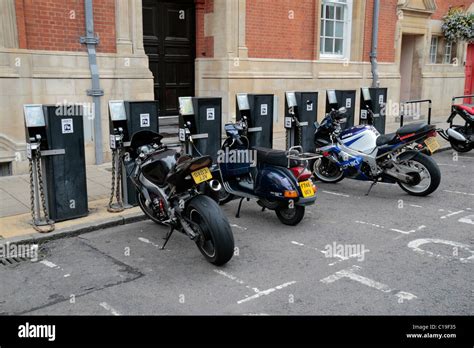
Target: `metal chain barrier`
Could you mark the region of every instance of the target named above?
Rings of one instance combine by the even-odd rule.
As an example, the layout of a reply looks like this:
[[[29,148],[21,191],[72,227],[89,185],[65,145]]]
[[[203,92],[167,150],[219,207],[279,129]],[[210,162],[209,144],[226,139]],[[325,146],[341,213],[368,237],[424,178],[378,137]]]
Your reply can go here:
[[[114,149],[112,152],[112,173],[111,192],[107,210],[114,213],[123,211],[124,207],[121,195],[122,172],[120,164],[122,160],[123,153],[123,149]],[[116,199],[116,203],[113,203],[114,195]]]
[[[39,147],[32,155],[29,159],[30,192],[30,207],[32,219],[32,226],[37,232],[44,233],[52,232],[55,228],[54,221],[50,220],[49,217],[44,190],[41,165],[41,153]],[[34,191],[35,182],[33,172],[33,163],[36,167],[38,189],[41,201],[41,207],[38,207],[38,216],[36,216],[35,211],[35,189]],[[43,222],[41,219],[41,209],[42,207],[44,218]]]

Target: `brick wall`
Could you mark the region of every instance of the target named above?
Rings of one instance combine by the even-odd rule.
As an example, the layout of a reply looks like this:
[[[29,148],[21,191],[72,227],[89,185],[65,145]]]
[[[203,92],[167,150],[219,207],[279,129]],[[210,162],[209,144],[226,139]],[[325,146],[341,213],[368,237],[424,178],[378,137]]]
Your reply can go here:
[[[396,24],[398,19],[397,12],[397,0],[385,0],[380,1],[379,24],[378,47],[378,62],[395,62],[395,49],[394,44],[395,40]],[[372,25],[374,0],[367,0],[365,19],[363,61],[370,61],[370,55],[372,43]]]
[[[463,7],[464,10],[467,10],[472,3],[474,1],[470,0],[449,0],[451,1],[443,0],[440,0],[436,1],[437,6],[437,10],[436,11],[432,16],[431,18],[441,20],[443,16],[447,13],[450,7]]]
[[[85,46],[79,43],[79,36],[85,36],[84,5],[83,0],[16,0],[15,4],[20,48],[42,50],[75,51],[86,51]],[[94,30],[101,40],[97,48],[98,52],[116,53],[115,22],[115,0],[101,0],[93,2],[94,8]]]
[[[246,0],[246,42],[249,57],[292,59],[301,59],[310,60],[315,59],[315,37],[316,33],[315,24],[315,5],[320,1],[310,0]]]
[[[205,57],[209,58],[214,56],[214,40],[213,36],[205,36],[204,29],[204,18],[206,13],[212,13],[214,8],[214,4],[213,0],[196,0],[196,57]]]

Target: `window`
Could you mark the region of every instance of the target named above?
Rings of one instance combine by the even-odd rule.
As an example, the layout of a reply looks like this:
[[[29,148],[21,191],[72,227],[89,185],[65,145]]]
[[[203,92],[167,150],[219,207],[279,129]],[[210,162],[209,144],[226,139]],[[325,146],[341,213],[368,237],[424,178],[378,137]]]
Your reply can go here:
[[[352,0],[323,0],[321,4],[321,18],[320,41],[320,54],[321,58],[335,58],[340,59],[349,57],[351,34]]]
[[[430,53],[430,63],[432,64],[436,64],[436,60],[438,48],[438,38],[437,36],[433,36],[431,40]]]
[[[445,64],[449,64],[451,63],[452,53],[452,46],[453,48],[452,42],[446,42],[443,59],[443,63]]]

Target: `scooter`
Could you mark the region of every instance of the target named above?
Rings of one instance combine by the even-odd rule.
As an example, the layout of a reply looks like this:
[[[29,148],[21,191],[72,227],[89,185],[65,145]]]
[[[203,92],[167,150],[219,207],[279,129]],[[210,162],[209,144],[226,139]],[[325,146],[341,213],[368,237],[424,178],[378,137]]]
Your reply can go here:
[[[382,135],[371,125],[360,125],[344,130],[340,126],[344,121],[345,108],[329,112],[320,124],[315,122],[315,129],[314,140],[318,152],[322,153],[323,157],[315,161],[313,168],[314,176],[323,182],[334,183],[341,181],[346,177],[366,181],[373,181],[366,195],[370,193],[371,189],[380,181],[390,183],[397,183],[403,190],[412,195],[419,196],[427,196],[438,188],[441,178],[439,167],[431,157],[424,154],[419,146],[423,142],[431,153],[435,152],[440,147],[435,138],[436,134],[435,126],[422,123],[416,123],[403,126],[394,133]]]
[[[163,250],[175,230],[182,232],[194,241],[206,260],[215,265],[222,265],[226,263],[232,258],[234,251],[234,241],[232,232],[229,222],[216,202],[207,196],[200,193],[197,186],[212,179],[212,175],[209,169],[212,163],[212,158],[208,156],[192,157],[167,148],[167,146],[161,143],[162,136],[152,131],[141,131],[134,134],[131,140],[129,154],[122,159],[135,162],[130,174],[131,181],[136,186],[139,206],[148,218],[157,223],[171,227],[162,248]]]
[[[249,141],[246,135],[248,127],[247,119],[245,115],[241,120],[235,123],[226,124],[225,129],[227,137],[224,142],[219,153],[218,160],[220,179],[223,187],[218,198],[220,204],[224,204],[238,197],[240,200],[236,217],[239,217],[243,200],[257,199],[257,203],[262,207],[262,211],[266,209],[274,210],[278,218],[283,224],[293,226],[298,224],[303,219],[305,212],[305,207],[315,203],[317,189],[311,179],[312,172],[305,168],[308,160],[319,158],[319,155],[304,153],[300,146],[291,148],[287,151],[277,150],[259,147],[249,148]]]
[[[463,152],[468,152],[474,148],[474,106],[470,106],[461,104],[452,105],[451,113],[447,121],[450,125],[447,130],[437,129],[438,132],[441,137],[450,142],[451,146],[455,151],[465,153]],[[465,125],[453,125],[453,122],[457,115],[464,119]],[[469,96],[465,96],[453,98],[454,99],[470,97],[474,97],[473,95]]]

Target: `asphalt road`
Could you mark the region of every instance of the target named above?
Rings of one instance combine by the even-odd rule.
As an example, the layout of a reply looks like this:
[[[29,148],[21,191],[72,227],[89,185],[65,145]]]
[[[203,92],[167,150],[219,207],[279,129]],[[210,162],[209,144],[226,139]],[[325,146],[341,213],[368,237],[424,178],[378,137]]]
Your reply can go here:
[[[0,267],[0,314],[63,314],[96,315],[169,314],[326,315],[352,314],[365,315],[474,315],[473,289],[474,279],[474,152],[460,156],[456,161],[450,151],[434,155],[442,170],[442,184],[430,197],[410,197],[396,185],[377,184],[369,196],[364,196],[371,183],[346,180],[334,185],[320,183],[318,203],[308,208],[304,220],[293,229],[282,225],[271,211],[262,212],[255,202],[244,202],[241,218],[235,218],[237,201],[223,207],[232,225],[237,249],[234,258],[224,267],[216,267],[206,262],[193,243],[183,235],[175,234],[164,251],[158,249],[167,230],[149,221],[140,222],[49,242],[41,246],[41,257],[39,261]]]

